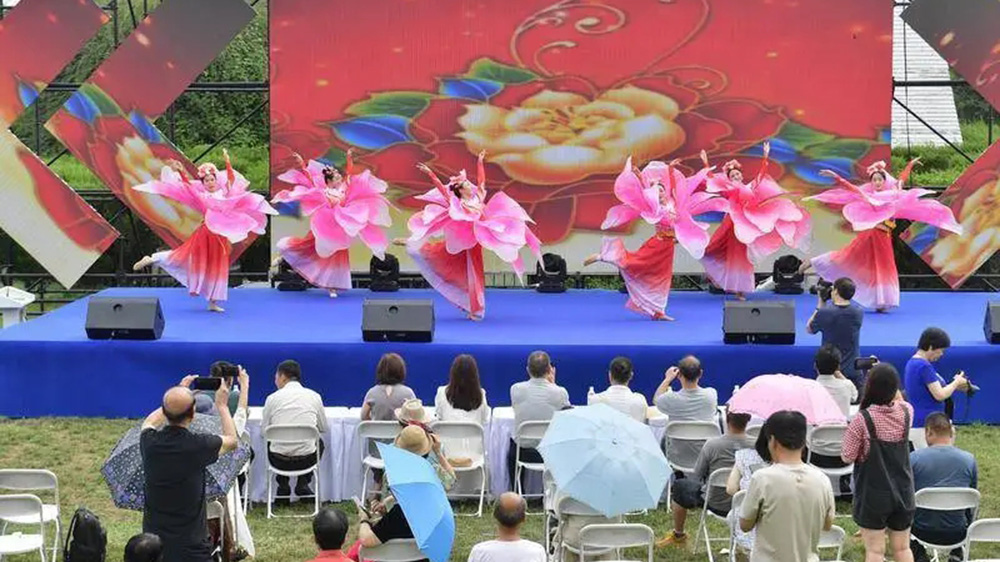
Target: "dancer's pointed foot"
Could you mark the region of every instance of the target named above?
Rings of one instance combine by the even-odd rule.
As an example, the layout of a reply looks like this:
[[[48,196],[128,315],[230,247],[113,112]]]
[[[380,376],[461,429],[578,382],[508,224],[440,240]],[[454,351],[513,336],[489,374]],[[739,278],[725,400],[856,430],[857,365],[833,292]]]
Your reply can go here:
[[[338,294],[335,289],[330,289],[329,292],[329,297],[332,298],[337,298],[338,296]]]
[[[597,262],[599,258],[599,254],[592,254],[592,255],[586,258],[583,262],[583,266],[585,267],[591,265],[596,262]]]
[[[466,315],[468,319],[477,322],[482,321],[483,318],[480,316],[475,315],[475,314],[470,313]]]
[[[740,292],[735,295],[738,301],[746,301],[747,299],[745,293]]]
[[[133,271],[139,271],[148,267],[154,264],[155,262],[151,256],[148,255],[143,257],[133,265]]]
[[[885,307],[878,307],[877,309],[876,307],[876,312],[880,314],[887,314],[889,311],[889,309]]]
[[[676,319],[664,313],[658,313],[651,318],[655,321],[671,321],[671,322],[675,320]]]
[[[218,312],[220,313],[226,311],[215,301],[210,300],[208,304],[208,310],[212,312]]]

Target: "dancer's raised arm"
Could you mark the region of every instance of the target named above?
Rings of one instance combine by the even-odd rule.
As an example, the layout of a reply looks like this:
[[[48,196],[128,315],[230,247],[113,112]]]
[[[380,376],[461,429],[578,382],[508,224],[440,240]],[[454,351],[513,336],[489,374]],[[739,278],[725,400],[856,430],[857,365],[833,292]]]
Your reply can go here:
[[[346,159],[344,171],[344,175],[347,177],[352,176],[354,168],[353,157],[353,147],[346,150]]]
[[[441,181],[431,168],[423,163],[417,163],[417,169],[428,175],[432,182],[446,200],[449,198],[449,192],[447,186],[441,182]]]
[[[222,156],[226,161],[226,190],[233,186],[236,182],[236,173],[233,169],[233,163],[229,156],[229,150],[224,148],[222,150]]]
[[[902,189],[911,173],[914,166],[920,162],[920,158],[916,157],[910,161],[902,171],[899,176],[896,182],[898,189]]]
[[[819,171],[820,176],[826,177],[834,179],[836,183],[842,187],[849,189],[858,193],[862,193],[861,189],[856,185],[847,180],[832,170],[828,169],[824,169]]]
[[[481,199],[485,201],[486,189],[485,184],[486,180],[485,165],[486,150],[481,150],[478,155],[477,166],[477,185]]]
[[[757,177],[758,182],[766,175],[769,164],[769,155],[770,145],[768,141],[763,142],[763,159]]]

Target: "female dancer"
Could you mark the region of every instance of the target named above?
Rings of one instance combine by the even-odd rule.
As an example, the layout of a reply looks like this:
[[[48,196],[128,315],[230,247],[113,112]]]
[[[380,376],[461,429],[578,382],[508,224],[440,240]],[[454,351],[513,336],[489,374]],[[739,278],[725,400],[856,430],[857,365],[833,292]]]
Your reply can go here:
[[[295,154],[297,166],[277,178],[294,185],[294,189],[283,191],[273,198],[272,203],[300,202],[301,214],[310,217],[310,231],[304,237],[284,237],[276,244],[280,255],[272,262],[275,267],[283,260],[311,284],[328,290],[331,297],[337,297],[337,289],[345,290],[351,288],[351,269],[348,249],[354,236],[358,237],[382,260],[389,241],[382,227],[390,227],[389,204],[384,195],[388,185],[366,170],[357,175],[353,174],[352,150],[348,150],[344,177],[337,169],[312,160],[306,165],[300,155]]]
[[[767,174],[769,143],[764,142],[763,162],[757,176],[748,184],[743,183],[742,165],[734,159],[723,165],[723,174],[711,174],[707,181],[707,191],[721,195],[729,201],[726,215],[712,237],[701,261],[710,280],[723,291],[735,293],[740,300],[745,300],[745,294],[755,289],[753,260],[764,257],[778,250],[783,243],[791,247],[799,247],[804,244],[812,221],[807,212],[787,197],[787,193]],[[707,167],[707,157],[703,150],[702,159]]]
[[[858,187],[830,170],[821,171],[822,175],[833,178],[841,187],[827,190],[818,195],[806,198],[841,207],[843,215],[858,235],[844,248],[817,256],[803,266],[803,272],[812,267],[820,277],[831,281],[841,277],[851,278],[858,288],[853,299],[863,306],[882,312],[899,305],[900,296],[897,270],[892,245],[892,234],[896,219],[907,219],[926,223],[960,235],[962,231],[950,208],[935,200],[919,199],[933,192],[923,189],[907,189],[903,187],[913,167],[920,159],[914,159],[905,167],[898,180],[887,173],[885,161],[878,161],[867,168],[868,181]]]
[[[416,166],[432,180],[435,188],[417,198],[427,202],[423,210],[413,215],[409,220],[408,225],[411,235],[408,241],[396,240],[400,244],[405,243],[410,254],[429,283],[448,300],[466,312],[470,320],[481,320],[485,313],[485,285],[483,255],[483,247],[492,251],[502,260],[510,264],[519,277],[523,275],[524,267],[519,252],[526,244],[540,260],[540,241],[527,226],[533,221],[522,207],[505,193],[497,192],[487,201],[484,164],[485,150],[478,155],[477,185],[468,180],[464,169],[445,185],[425,163]],[[442,235],[444,240],[428,241],[432,236]]]
[[[268,214],[277,214],[263,196],[248,191],[249,181],[232,168],[228,152],[224,151],[226,167],[225,172],[219,171],[214,164],[209,163],[199,166],[197,180],[189,180],[181,162],[172,161],[161,170],[161,178],[133,187],[137,191],[161,195],[189,206],[204,215],[204,223],[182,244],[173,250],[158,252],[140,259],[133,268],[137,271],[153,265],[158,265],[188,289],[191,295],[200,295],[208,299],[208,310],[216,312],[224,311],[218,303],[227,299],[231,245],[245,240],[250,232],[265,234]]]
[[[601,260],[619,267],[629,294],[627,308],[650,317],[654,320],[674,320],[665,313],[672,282],[675,239],[696,259],[700,259],[709,241],[708,225],[694,220],[694,216],[711,211],[723,211],[726,207],[726,199],[704,191],[696,192],[712,169],[707,167],[690,177],[686,177],[674,167],[677,161],[666,164],[658,161],[650,162],[640,173],[629,158],[615,182],[614,192],[622,203],[610,209],[600,228],[607,229],[621,226],[639,218],[655,227],[656,231],[636,252],[628,252],[620,238],[604,237],[600,253],[592,255],[583,262],[585,266]]]

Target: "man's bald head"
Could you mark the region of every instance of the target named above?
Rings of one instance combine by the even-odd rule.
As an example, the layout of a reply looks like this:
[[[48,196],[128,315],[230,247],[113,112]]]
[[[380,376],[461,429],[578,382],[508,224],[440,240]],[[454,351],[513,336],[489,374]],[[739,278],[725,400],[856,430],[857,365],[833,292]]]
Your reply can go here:
[[[526,502],[521,496],[513,492],[505,492],[500,496],[494,509],[494,516],[500,526],[508,529],[515,530],[524,522],[526,515]]]
[[[181,425],[193,419],[195,408],[195,399],[193,394],[188,388],[177,386],[169,389],[163,397],[162,404],[162,410],[170,425]]]

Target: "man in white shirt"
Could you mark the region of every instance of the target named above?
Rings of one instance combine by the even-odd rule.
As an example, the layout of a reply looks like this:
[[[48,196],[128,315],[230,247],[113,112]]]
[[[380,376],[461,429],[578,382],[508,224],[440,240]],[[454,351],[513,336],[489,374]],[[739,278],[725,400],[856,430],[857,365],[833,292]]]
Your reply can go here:
[[[275,376],[275,384],[278,390],[270,395],[266,400],[262,416],[261,428],[262,432],[272,425],[304,425],[316,427],[322,437],[329,430],[321,396],[317,393],[301,385],[301,369],[297,361],[287,360],[278,365]],[[269,445],[268,454],[271,465],[280,470],[304,470],[316,464],[316,445],[312,442],[300,443],[277,443]],[[297,477],[295,493],[298,497],[311,497],[313,493],[310,487],[311,474]],[[287,498],[291,495],[288,477],[276,476],[277,485],[276,498]],[[321,439],[319,455],[324,453],[324,444]]]
[[[834,515],[834,499],[829,479],[816,468],[804,463],[801,459],[807,432],[806,419],[800,412],[778,411],[766,421],[770,435],[768,446],[773,465],[754,472],[739,517],[740,528],[745,532],[756,529],[756,536],[750,562],[819,562],[818,545],[821,532],[832,527]]]
[[[474,545],[468,557],[468,562],[545,562],[547,557],[543,545],[530,541],[521,538],[519,530],[526,518],[526,504],[524,499],[516,493],[506,492],[500,496],[494,510],[494,517],[498,524],[497,538]]]
[[[556,412],[571,407],[567,390],[556,384],[556,370],[547,353],[543,351],[535,351],[529,355],[527,366],[529,380],[516,383],[510,389],[511,403],[515,418],[515,429],[526,421],[549,421]],[[538,444],[538,440],[526,440],[521,441],[521,462],[542,463],[542,458],[535,448]],[[508,469],[511,485],[515,484],[516,456],[517,444],[512,436],[509,448]]]
[[[841,373],[840,366],[842,358],[840,351],[831,344],[824,344],[817,352],[814,358],[814,365],[817,375],[817,382],[824,387],[837,403],[845,417],[849,415],[851,403],[857,399],[858,395],[857,387]]]
[[[603,403],[643,423],[647,421],[648,407],[645,397],[639,393],[632,392],[628,385],[633,376],[633,367],[631,362],[628,358],[619,356],[613,359],[610,365],[608,374],[610,385],[604,392],[588,395],[588,405]]]

